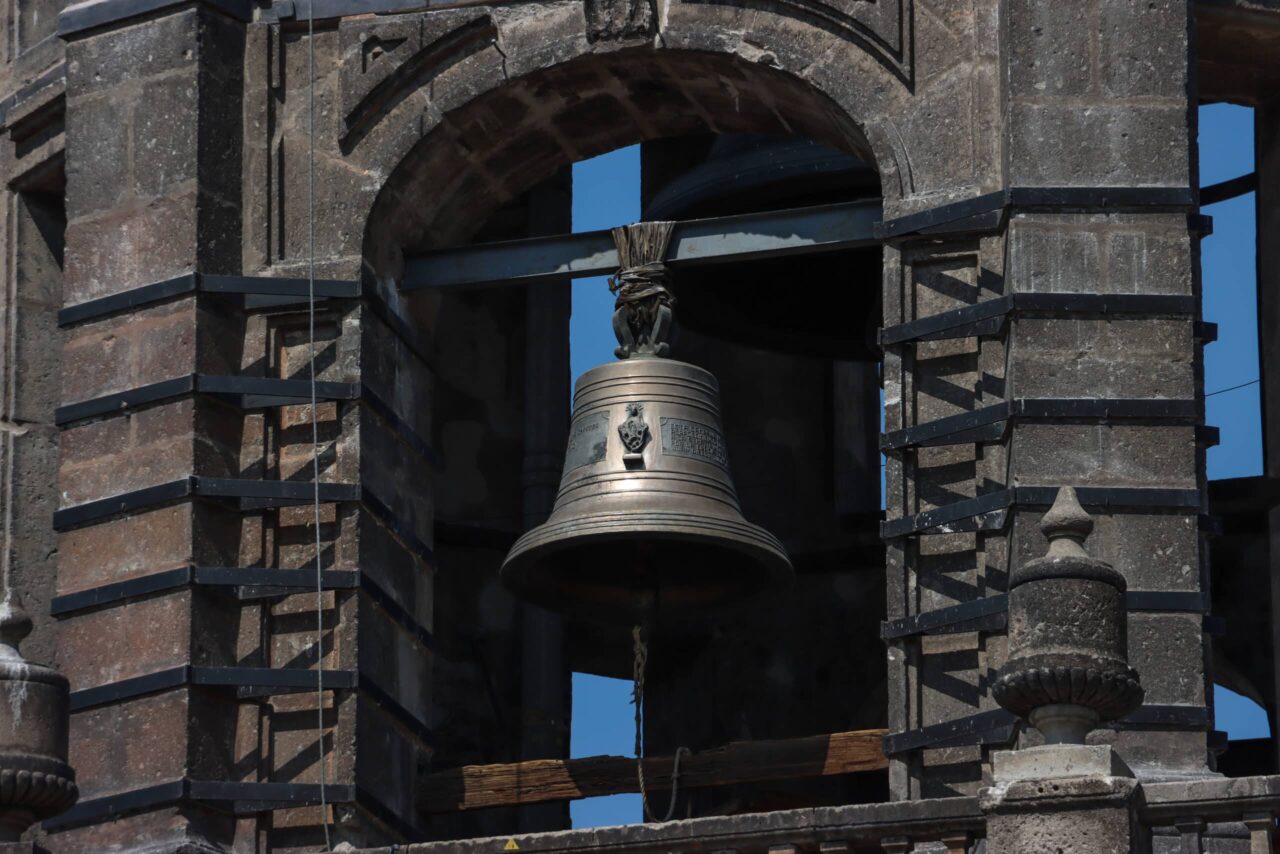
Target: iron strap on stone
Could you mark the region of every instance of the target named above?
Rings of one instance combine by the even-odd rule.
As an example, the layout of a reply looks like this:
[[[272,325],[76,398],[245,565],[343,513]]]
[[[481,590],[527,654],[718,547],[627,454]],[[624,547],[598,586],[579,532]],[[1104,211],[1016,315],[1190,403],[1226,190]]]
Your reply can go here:
[[[1071,419],[1165,419],[1193,422],[1199,419],[1199,406],[1195,400],[1160,399],[1034,398],[1016,398],[971,411],[902,429],[880,434],[881,451],[891,451],[913,446],[928,446],[999,440],[1004,436],[1011,422],[1018,420]]]
[[[58,311],[58,324],[63,327],[100,319],[119,313],[132,311],[189,294],[200,293],[238,299],[245,310],[303,304],[308,300],[308,281],[304,279],[264,276],[245,276],[217,275],[192,272],[125,290],[106,296],[67,306]],[[331,299],[357,299],[365,295],[358,280],[316,280],[315,286],[316,297]]]
[[[217,478],[189,475],[177,480],[59,509],[54,514],[54,528],[59,530],[174,501],[197,497],[238,499],[247,504],[247,509],[308,503],[312,499],[313,485],[310,481],[291,481]],[[357,483],[321,483],[322,499],[329,502],[352,502],[361,500],[361,488]]]
[[[883,743],[886,756],[898,755],[915,750],[974,745],[1002,746],[1012,744],[1020,721],[1013,713],[998,708],[915,729],[886,734]],[[1172,728],[1196,731],[1207,728],[1211,719],[1208,707],[1176,704],[1158,705],[1142,705],[1120,720],[1107,724],[1107,728],[1122,731],[1153,727]],[[1222,734],[1210,732],[1211,742],[1223,742]]]
[[[1007,509],[1020,506],[1049,506],[1058,488],[1041,486],[1019,486],[1003,489],[908,516],[886,520],[881,523],[881,538],[890,539],[920,533],[943,533],[1002,530],[1007,522]],[[1079,487],[1076,492],[1085,505],[1103,508],[1136,511],[1177,510],[1200,510],[1202,506],[1201,492],[1196,489],[1121,487]]]
[[[881,638],[887,641],[922,635],[949,634],[973,631],[998,631],[1007,627],[1008,595],[1002,593],[987,597],[892,620],[883,621],[881,625]],[[1131,591],[1126,592],[1126,607],[1129,612],[1183,612],[1207,614],[1208,608],[1204,594],[1199,592],[1155,591]]]
[[[286,668],[188,665],[173,667],[139,676],[72,691],[70,695],[70,711],[76,712],[133,698],[189,686],[235,690],[239,699],[247,699],[314,691],[322,674],[324,690],[352,690],[364,693],[408,729],[416,733],[429,745],[435,741],[431,728],[404,707],[371,679],[364,678],[355,670],[317,670],[309,668]]]
[[[245,512],[274,507],[306,504],[313,500],[314,484],[308,481],[291,481],[218,478],[190,475],[176,480],[60,509],[54,512],[54,529],[59,530],[94,523],[116,516],[193,498],[237,500],[240,510]],[[370,490],[353,483],[319,483],[320,500],[327,503],[359,503],[427,563],[434,565],[434,552]]]
[[[961,232],[997,229],[1010,209],[1030,209],[1102,211],[1143,211],[1152,209],[1189,210],[1196,207],[1196,194],[1190,187],[1022,187],[1011,187],[887,220],[877,225],[876,236],[883,240]]]
[[[316,805],[319,801],[319,784],[303,783],[195,780],[182,778],[101,797],[85,800],[55,818],[46,820],[42,826],[49,831],[61,830],[171,805],[187,803],[209,803],[221,805],[235,815],[252,815],[269,809]],[[407,838],[412,835],[412,828],[407,827],[375,798],[367,795],[360,787],[349,784],[326,783],[329,803],[354,803],[370,811]]]
[[[236,816],[249,816],[273,809],[317,805],[320,799],[320,785],[312,783],[196,780],[182,778],[83,801],[64,813],[43,822],[42,826],[50,832],[122,817],[171,805],[193,803],[214,804]],[[325,783],[329,803],[355,804],[370,812],[405,838],[412,838],[415,832],[378,799],[356,784]]]
[[[56,617],[117,604],[140,597],[190,586],[228,587],[242,600],[258,599],[314,590],[315,577],[299,578],[307,570],[246,567],[208,567],[188,565],[54,597],[50,604],[50,614]],[[359,590],[429,651],[436,647],[432,632],[420,624],[414,616],[368,574],[355,570],[332,569],[322,572],[322,582],[325,590]]]
[[[194,394],[208,394],[230,399],[242,409],[252,409],[305,404],[310,403],[310,383],[305,380],[191,373],[170,379],[61,406],[55,412],[55,425],[62,427],[84,420],[126,412],[145,406],[177,399]],[[362,390],[361,384],[348,382],[318,382],[317,389],[322,400],[355,400],[360,398]]]
[[[132,412],[143,407],[168,402],[197,394],[211,395],[246,410],[310,404],[310,383],[306,380],[193,373],[64,405],[55,410],[55,425],[64,428],[82,421]],[[326,401],[359,401],[369,407],[407,444],[438,469],[443,464],[440,455],[396,411],[365,383],[320,381],[316,384],[319,398]]]
[[[879,342],[884,346],[920,341],[995,335],[1000,333],[1009,316],[1024,313],[1076,314],[1089,315],[1133,314],[1146,316],[1161,315],[1184,315],[1194,319],[1199,310],[1198,298],[1188,295],[1166,294],[1096,294],[1065,292],[1018,292],[881,329]]]

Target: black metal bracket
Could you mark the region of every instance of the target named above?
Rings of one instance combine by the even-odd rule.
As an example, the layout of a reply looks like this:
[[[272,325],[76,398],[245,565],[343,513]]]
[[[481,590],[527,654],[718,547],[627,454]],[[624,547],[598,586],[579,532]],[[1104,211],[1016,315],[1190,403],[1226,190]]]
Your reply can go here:
[[[914,750],[969,745],[1007,745],[1012,743],[1020,724],[1017,717],[1003,709],[995,709],[917,729],[887,734],[883,740],[883,750],[886,756],[892,756]]]
[[[182,778],[115,794],[81,801],[65,812],[42,823],[44,830],[54,832],[73,827],[117,819],[125,815],[185,803],[199,803],[240,817],[281,808],[317,805],[321,802],[321,787],[317,784],[246,781],[205,781]],[[324,786],[324,802],[332,804],[355,804],[372,813],[407,840],[418,838],[419,832],[385,807],[378,798],[371,796],[360,787],[351,784],[329,783]]]
[[[884,221],[876,226],[875,235],[882,240],[916,237],[930,237],[996,230],[1011,209],[1023,210],[1142,211],[1156,209],[1185,210],[1197,207],[1195,193],[1190,187],[1011,187]]]
[[[241,511],[305,504],[316,499],[317,487],[313,482],[217,478],[190,475],[178,480],[56,510],[53,521],[55,530],[62,530],[174,502],[196,498],[236,501]],[[319,500],[323,503],[359,503],[427,563],[434,563],[434,551],[369,490],[353,483],[320,483],[318,487]]]
[[[1032,486],[1019,486],[996,491],[912,515],[883,521],[881,525],[881,539],[890,539],[920,533],[949,533],[1000,530],[1006,525],[1008,508],[1019,506],[1050,506],[1056,496],[1058,487]],[[1186,489],[1108,487],[1077,487],[1076,492],[1082,505],[1100,508],[1105,512],[1116,510],[1201,510],[1200,490]]]
[[[275,378],[211,375],[194,373],[59,407],[55,412],[55,424],[61,427],[83,420],[130,411],[144,406],[167,401],[193,394],[206,394],[227,397],[244,410],[309,403],[311,399],[310,381]],[[321,381],[316,383],[316,398],[326,401],[359,399],[361,391],[358,383]]]
[[[1024,313],[1100,315],[1126,314],[1149,315],[1185,315],[1194,317],[1199,307],[1194,296],[1155,294],[1101,294],[1020,292],[990,299],[972,305],[884,328],[880,332],[880,344],[886,346],[911,342],[994,335],[1000,334],[1008,317]]]
[[[177,480],[59,509],[54,514],[54,529],[61,530],[154,506],[191,498],[238,499],[242,510],[301,504],[314,500],[317,488],[314,483],[302,481],[268,481],[248,479],[218,478],[189,475]],[[319,501],[326,503],[359,501],[361,497],[360,485],[345,483],[319,483]]]
[[[351,671],[326,670],[320,671],[296,668],[242,667],[225,667],[190,665],[180,665],[172,668],[70,692],[69,707],[72,713],[95,707],[184,686],[235,688],[252,696],[293,693],[317,690],[322,684],[325,689],[351,689],[357,686],[357,675]]]
[[[1003,709],[995,709],[917,729],[887,734],[883,741],[884,754],[891,756],[915,750],[970,745],[1006,745],[1012,742],[1020,725],[1018,717]],[[1151,727],[1194,730],[1206,729],[1209,724],[1209,710],[1202,706],[1178,705],[1145,705],[1123,719],[1105,724],[1104,728],[1123,730]]]
[[[881,639],[887,641],[920,635],[949,634],[971,631],[999,631],[1007,626],[1007,593],[987,597],[892,620],[881,621]]]
[[[257,598],[258,591],[278,591],[277,596],[304,590],[315,590],[317,585],[316,574],[310,570],[291,570],[270,568],[212,567],[183,566],[54,597],[50,604],[50,614],[56,617],[112,605],[129,600],[195,585],[232,587],[241,598]],[[361,574],[352,570],[326,570],[321,573],[319,581],[321,589],[329,590],[358,588]]]
[[[1256,190],[1258,186],[1258,177],[1256,171],[1238,177],[1200,188],[1199,193],[1201,206],[1206,206],[1218,203],[1241,196]]]
[[[881,622],[881,639],[887,641],[922,635],[949,634],[976,631],[1000,631],[1007,627],[1008,595],[1003,593],[910,616]],[[1205,596],[1198,592],[1162,591],[1127,591],[1126,605],[1129,612],[1186,612],[1206,614],[1208,610]]]
[[[193,586],[227,587],[242,599],[273,597],[317,590],[317,578],[313,570],[240,567],[208,567],[184,566],[55,597],[51,600],[50,613],[55,617],[116,604],[141,597]],[[434,649],[435,642],[431,632],[368,575],[357,570],[326,570],[320,573],[319,588],[326,590],[356,589],[366,593],[372,601],[426,649]]]
[[[137,309],[193,293],[205,293],[238,300],[244,310],[251,310],[295,305],[308,302],[310,292],[318,299],[355,299],[363,296],[359,281],[343,280],[316,280],[313,284],[306,279],[260,276],[238,276],[205,274],[192,272],[62,308],[58,313],[58,325],[65,327]]]
[[[1194,422],[1199,416],[1199,409],[1195,400],[1151,399],[1094,399],[1018,398],[918,425],[881,434],[880,449],[886,452],[916,446],[930,446],[1001,440],[1010,423],[1018,420],[1081,419],[1109,421],[1116,419],[1174,419]]]
[[[143,407],[172,401],[195,394],[208,394],[227,401],[244,410],[311,403],[310,382],[306,380],[197,374],[188,374],[182,376],[59,407],[55,412],[55,425],[64,428],[86,420],[132,412]],[[320,381],[316,385],[317,399],[325,401],[360,401],[385,422],[409,446],[437,469],[443,464],[440,456],[404,419],[366,385],[357,383]]]
[[[233,666],[188,665],[176,666],[144,675],[70,692],[69,709],[73,713],[146,695],[188,686],[218,689],[234,689],[239,700],[321,690],[360,690],[429,746],[435,742],[431,729],[369,678],[362,679],[357,671]]]
[[[65,812],[43,822],[43,828],[51,831],[118,818],[126,814],[150,810],[173,804],[194,801],[229,802],[229,809],[236,814],[246,814],[273,809],[272,805],[287,806],[305,806],[320,803],[320,786],[316,784],[248,782],[197,781],[183,778],[107,796],[81,801]],[[355,786],[341,784],[326,784],[325,799],[331,803],[348,803],[355,800]]]

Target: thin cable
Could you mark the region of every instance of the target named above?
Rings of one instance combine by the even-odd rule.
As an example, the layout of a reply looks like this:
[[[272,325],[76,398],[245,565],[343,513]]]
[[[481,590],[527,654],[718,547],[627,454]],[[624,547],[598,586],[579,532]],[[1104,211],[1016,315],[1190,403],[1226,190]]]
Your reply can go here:
[[[1261,379],[1255,379],[1250,381],[1233,386],[1206,393],[1205,396],[1206,398],[1232,391],[1248,387],[1259,383]]]
[[[319,768],[319,800],[326,853],[332,850],[327,806],[324,738],[323,629],[324,595],[322,561],[319,432],[318,427],[318,400],[316,367],[315,238],[315,97],[314,2],[308,2],[308,53],[309,75],[308,102],[308,311],[309,331],[308,335],[313,477],[313,499],[315,543],[317,684],[317,745]]]

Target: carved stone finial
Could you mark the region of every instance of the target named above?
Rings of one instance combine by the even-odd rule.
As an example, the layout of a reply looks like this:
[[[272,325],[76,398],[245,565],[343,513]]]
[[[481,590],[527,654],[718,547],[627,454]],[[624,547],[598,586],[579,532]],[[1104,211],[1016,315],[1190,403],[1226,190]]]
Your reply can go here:
[[[32,631],[33,624],[28,614],[23,608],[18,596],[9,590],[0,603],[0,658],[21,659],[20,644]]]
[[[31,633],[32,622],[15,593],[7,590],[0,604],[0,772],[0,843],[15,841],[34,822],[64,811],[76,802],[78,795],[74,772],[67,763],[69,709],[69,687],[66,678],[51,668],[26,661],[19,651],[20,642]]]
[[[1080,504],[1074,487],[1062,487],[1058,491],[1054,504],[1042,518],[1040,528],[1049,542],[1048,557],[1062,557],[1089,558],[1084,546],[1085,542],[1092,532],[1094,524],[1092,519]]]
[[[615,310],[612,323],[619,345],[614,352],[618,359],[638,357],[664,357],[670,354],[669,338],[673,317],[674,298],[667,286],[670,280],[664,259],[674,228],[673,222],[644,222],[613,229],[612,233],[619,256],[621,269],[609,282],[610,291],[616,295]]]
[[[1083,744],[1088,732],[1102,722],[1122,718],[1141,703],[1143,692],[1136,672],[1127,665],[1126,579],[1105,562],[1091,558],[1083,545],[1093,529],[1093,521],[1080,505],[1074,488],[1060,488],[1053,505],[1041,522],[1041,529],[1050,542],[1047,554],[1015,569],[1011,575],[1009,597],[1009,657],[992,688],[996,701],[1003,707],[1026,719],[1044,735],[1046,742]]]

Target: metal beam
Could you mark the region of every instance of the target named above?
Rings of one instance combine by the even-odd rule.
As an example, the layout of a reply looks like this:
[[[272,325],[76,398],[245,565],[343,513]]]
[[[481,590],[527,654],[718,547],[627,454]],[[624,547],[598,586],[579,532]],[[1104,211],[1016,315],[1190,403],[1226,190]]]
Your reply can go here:
[[[879,245],[873,226],[882,219],[879,199],[814,207],[680,222],[675,229],[666,261],[674,266],[738,262],[752,259],[844,250]],[[616,273],[620,263],[609,229],[592,232],[450,248],[407,259],[402,290],[474,287],[501,283],[526,284]]]

